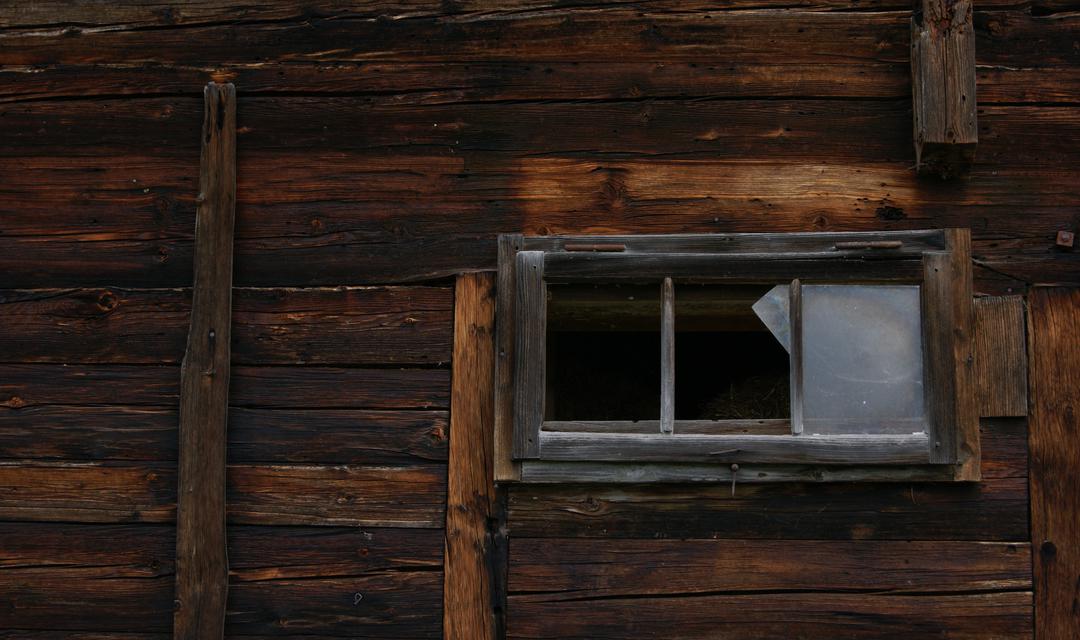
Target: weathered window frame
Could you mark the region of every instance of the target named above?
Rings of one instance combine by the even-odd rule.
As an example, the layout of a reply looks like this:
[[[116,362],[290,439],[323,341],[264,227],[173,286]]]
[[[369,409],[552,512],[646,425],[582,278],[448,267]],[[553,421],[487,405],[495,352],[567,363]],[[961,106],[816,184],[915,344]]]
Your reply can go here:
[[[979,449],[971,371],[972,306],[969,231],[951,230],[849,233],[734,234],[549,237],[501,236],[499,253],[498,368],[496,391],[496,475],[498,480],[559,481],[978,480]],[[921,285],[924,360],[927,400],[928,433],[905,435],[732,435],[732,421],[676,421],[671,434],[658,421],[620,424],[588,422],[543,422],[545,370],[547,283],[662,283],[666,280],[699,283],[874,283]]]

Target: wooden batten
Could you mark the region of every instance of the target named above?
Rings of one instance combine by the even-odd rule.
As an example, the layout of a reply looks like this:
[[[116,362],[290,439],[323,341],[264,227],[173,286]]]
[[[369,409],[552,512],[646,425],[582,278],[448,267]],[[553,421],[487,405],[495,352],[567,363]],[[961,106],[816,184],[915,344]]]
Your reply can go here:
[[[193,300],[187,346],[181,369],[175,603],[173,631],[177,640],[211,640],[223,637],[228,577],[226,546],[226,428],[229,391],[234,218],[236,197],[236,95],[234,85],[210,83],[204,90],[205,107],[201,157],[200,190],[196,220]]]
[[[491,640],[495,638],[493,565],[488,559],[492,548],[487,524],[494,511],[495,493],[493,470],[494,374],[495,277],[491,272],[459,275],[456,289],[449,467],[447,492],[444,601],[443,614],[445,639]]]
[[[923,174],[933,174],[947,178],[966,173],[973,162],[978,141],[976,98],[975,45],[971,1],[921,0],[912,20],[911,33],[911,55],[914,134],[917,170]]]
[[[975,315],[974,352],[976,375],[976,388],[979,407],[978,412],[981,417],[1026,417],[1028,410],[1027,390],[1028,386],[1024,302],[1022,296],[995,296],[979,298],[974,301]]]

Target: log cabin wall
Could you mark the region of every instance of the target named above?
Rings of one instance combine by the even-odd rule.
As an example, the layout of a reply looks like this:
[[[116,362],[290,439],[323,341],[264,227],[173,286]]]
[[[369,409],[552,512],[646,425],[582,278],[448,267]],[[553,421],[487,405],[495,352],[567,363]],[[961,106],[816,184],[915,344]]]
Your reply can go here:
[[[230,576],[227,636],[431,638],[442,635],[443,556],[455,273],[495,268],[496,234],[861,230],[971,227],[977,293],[1022,293],[1032,283],[1080,281],[1077,253],[1053,246],[1056,231],[1077,227],[1080,204],[1077,15],[1070,0],[976,2],[979,146],[970,178],[948,182],[915,177],[911,135],[910,2],[889,0],[578,2],[307,2],[33,2],[0,9],[0,638],[165,638],[172,629],[179,370],[189,318],[203,86],[209,79],[236,83],[238,180],[227,494]],[[707,637],[1030,637],[1033,631],[1025,421],[983,420],[983,482],[976,485],[753,485],[664,487],[518,486],[503,495],[508,536],[504,626],[510,638]]]

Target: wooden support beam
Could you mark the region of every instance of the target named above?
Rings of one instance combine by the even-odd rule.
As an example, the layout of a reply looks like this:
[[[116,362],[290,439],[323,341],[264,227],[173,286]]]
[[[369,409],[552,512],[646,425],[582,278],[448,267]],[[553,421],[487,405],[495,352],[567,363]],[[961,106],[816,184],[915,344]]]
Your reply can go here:
[[[448,486],[444,578],[444,630],[446,639],[487,640],[495,638],[493,571],[488,523],[494,511],[495,501],[493,462],[495,355],[494,343],[495,301],[494,275],[489,272],[459,275],[456,288]]]
[[[204,90],[204,118],[194,260],[194,289],[188,342],[181,370],[177,523],[174,637],[179,640],[210,640],[223,637],[228,579],[225,527],[226,420],[229,389],[234,218],[236,197],[235,124],[236,95],[234,85],[209,83]]]
[[[1030,361],[1030,416],[1029,431],[1031,530],[1035,588],[1035,637],[1041,639],[1080,638],[1080,617],[1077,604],[1080,600],[1080,491],[1080,447],[1077,443],[1080,425],[1076,391],[1080,388],[1080,288],[1035,288],[1030,295],[1029,349]]]
[[[919,0],[911,24],[911,54],[914,134],[917,168],[919,172],[949,178],[966,172],[973,161],[978,140],[976,106],[975,44],[971,0]]]

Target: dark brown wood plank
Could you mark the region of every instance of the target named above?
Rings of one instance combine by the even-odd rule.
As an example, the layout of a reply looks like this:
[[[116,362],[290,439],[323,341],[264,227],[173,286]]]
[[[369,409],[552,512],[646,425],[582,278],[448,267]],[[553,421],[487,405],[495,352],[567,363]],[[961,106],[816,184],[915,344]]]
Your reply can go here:
[[[455,297],[454,363],[449,470],[448,474],[444,597],[442,605],[444,638],[466,640],[492,640],[496,637],[493,605],[496,598],[488,527],[495,499],[493,460],[495,335],[495,275],[490,273],[462,275],[458,278]]]
[[[444,409],[449,407],[450,373],[449,369],[379,369],[281,366],[268,367],[237,366],[232,368],[230,386],[230,406],[251,408],[328,409]],[[0,364],[0,407],[15,409],[44,405],[76,405],[176,406],[179,396],[179,370],[174,366],[108,365]]]
[[[230,523],[257,524],[297,524],[375,527],[443,528],[445,524],[446,489],[446,466],[438,464],[405,466],[301,465],[229,465],[228,515]]]
[[[978,142],[975,39],[971,1],[921,0],[911,22],[911,55],[914,135],[917,171],[947,178],[966,173],[973,162]]]
[[[239,463],[410,464],[447,460],[447,415],[445,411],[248,409],[232,407],[227,430],[228,461]],[[0,459],[43,460],[114,460],[171,462],[177,459],[177,411],[174,407],[90,406],[51,405],[11,409],[0,408]]]
[[[232,359],[239,364],[411,364],[436,365],[450,360],[452,290],[444,287],[343,287],[310,289],[234,289]],[[8,362],[99,363],[177,363],[183,351],[184,335],[190,309],[190,291],[177,289],[132,290],[109,288],[89,290],[0,291],[0,313],[6,320],[0,327],[0,358]]]
[[[545,280],[545,253],[538,251],[523,251],[516,255],[515,279],[514,370],[513,390],[514,415],[512,452],[515,459],[539,457],[541,444],[539,434],[544,415],[545,403],[547,292]]]
[[[987,594],[914,596],[851,594],[805,594],[703,595],[699,596],[592,600],[587,598],[569,601],[541,594],[512,596],[509,602],[511,614],[507,637],[513,639],[578,639],[623,638],[634,635],[652,638],[751,640],[780,640],[794,637],[847,639],[902,640],[915,636],[944,637],[972,640],[988,637],[1011,639],[1031,639],[1031,592],[1004,592]]]
[[[652,595],[684,595],[732,592],[809,591],[872,591],[876,593],[959,593],[975,591],[1031,591],[1031,554],[1024,543],[961,542],[744,540],[648,540],[536,539],[515,539],[510,552],[510,594],[544,593],[567,600]]]
[[[1080,477],[1080,449],[1076,446],[1077,416],[1074,408],[1080,381],[1080,337],[1080,289],[1038,288],[1030,293],[1029,346],[1031,377],[1031,421],[1029,439],[1031,455],[1031,540],[1034,559],[1036,632],[1039,638],[1076,637],[1080,632],[1080,618],[1077,614],[1077,603],[1080,596],[1080,550],[1075,542],[1080,538],[1080,504],[1076,490]]]
[[[1024,301],[1021,296],[977,297],[974,302],[975,316],[974,351],[979,411],[980,416],[1026,416],[1028,411],[1027,392],[1028,388]]]
[[[236,196],[236,93],[233,85],[209,83],[204,90],[205,107],[198,210],[196,220],[193,299],[187,345],[181,368],[179,423],[175,605],[173,629],[175,638],[187,640],[223,638],[228,578],[225,525],[226,515],[226,435],[231,357],[232,259]]]

